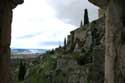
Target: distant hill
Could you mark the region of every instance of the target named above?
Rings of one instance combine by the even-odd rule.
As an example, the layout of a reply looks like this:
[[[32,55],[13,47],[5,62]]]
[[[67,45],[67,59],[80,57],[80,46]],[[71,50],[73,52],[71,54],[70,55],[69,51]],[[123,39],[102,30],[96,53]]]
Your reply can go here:
[[[13,48],[15,49],[12,48],[11,50],[11,54],[41,54],[46,52],[48,50],[44,49],[17,49]]]

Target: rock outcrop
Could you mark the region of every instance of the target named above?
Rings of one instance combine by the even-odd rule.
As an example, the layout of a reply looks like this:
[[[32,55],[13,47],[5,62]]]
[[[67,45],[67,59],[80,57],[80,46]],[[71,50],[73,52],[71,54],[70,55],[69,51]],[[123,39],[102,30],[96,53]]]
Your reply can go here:
[[[103,83],[104,79],[104,62],[105,46],[104,42],[105,38],[104,39],[105,27],[104,28],[105,24],[104,22],[106,18],[102,17],[84,26],[80,27],[75,30],[71,31],[71,33],[68,37],[67,39],[67,43],[65,44],[65,48],[61,47],[56,49],[55,50],[52,54],[47,54],[42,60],[41,58],[40,64],[36,65],[34,65],[28,69],[28,72],[25,79],[24,78],[24,83],[28,83],[33,81],[39,83],[84,83]],[[37,73],[38,72],[40,73]]]
[[[125,81],[125,64],[124,59],[125,61],[125,56],[124,56],[125,54],[124,49],[125,51],[125,46],[123,42],[124,42],[125,39],[124,38],[125,35],[122,34],[125,33],[125,29],[123,28],[125,28],[124,24],[125,24],[124,20],[125,18],[125,11],[124,7],[125,1],[123,0],[88,0],[91,2],[103,9],[105,13],[105,83],[124,83]]]
[[[68,43],[67,46],[67,50],[72,49],[68,52],[72,53],[70,52],[76,53],[80,53],[81,56],[83,56],[81,60],[82,60],[81,62],[83,66],[81,67],[86,68],[88,69],[88,73],[86,73],[87,79],[84,78],[84,80],[88,80],[93,83],[102,83],[104,80],[104,62],[105,46],[105,42],[104,44],[105,38],[104,39],[105,29],[105,22],[104,24],[105,18],[103,17],[96,20],[89,24],[82,27],[80,27],[77,29],[73,31],[71,31],[71,33],[68,37],[67,41],[71,43]],[[85,65],[88,64],[89,66],[87,67],[83,65]],[[66,67],[68,67],[67,65]],[[79,70],[78,68],[77,70]]]
[[[11,34],[11,28],[12,16],[12,12],[13,6],[14,4],[14,8],[16,4],[17,5],[19,3],[13,4],[13,2],[12,0],[1,0],[0,3],[0,83],[10,83],[10,77],[11,79],[10,72],[10,50]],[[23,0],[19,0],[21,1]]]

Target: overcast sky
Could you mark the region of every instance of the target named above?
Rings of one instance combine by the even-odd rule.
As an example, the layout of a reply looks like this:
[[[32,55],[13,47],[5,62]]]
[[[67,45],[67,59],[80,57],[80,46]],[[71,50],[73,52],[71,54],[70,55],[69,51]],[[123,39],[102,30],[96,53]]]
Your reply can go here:
[[[64,38],[68,35],[70,31],[75,29],[79,27],[80,23],[84,16],[84,9],[86,8],[88,9],[89,17],[91,21],[97,19],[97,10],[98,8],[93,5],[86,0],[25,0],[24,4],[23,4],[19,6],[15,9],[13,11],[13,16],[12,31],[12,35],[11,48],[36,48],[49,49],[57,47],[60,45],[63,45]]]

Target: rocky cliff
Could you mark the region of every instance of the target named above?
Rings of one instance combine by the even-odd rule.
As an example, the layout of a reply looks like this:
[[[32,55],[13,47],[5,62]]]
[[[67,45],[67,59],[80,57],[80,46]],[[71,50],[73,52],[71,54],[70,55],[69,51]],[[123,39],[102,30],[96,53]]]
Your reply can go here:
[[[28,63],[28,67],[24,82],[25,83],[66,83],[103,83],[104,79],[104,63],[105,45],[104,41],[105,39],[104,37],[105,29],[104,30],[105,22],[104,24],[105,19],[106,18],[102,17],[88,24],[81,26],[75,30],[71,31],[71,33],[72,34],[68,35],[67,40],[65,47],[60,47],[45,54],[45,56],[40,59],[40,56],[37,62],[39,62],[37,65],[32,62],[32,65]],[[17,79],[16,77],[15,79]]]
[[[125,8],[124,10],[125,1],[123,0],[89,0],[89,1],[98,6],[103,10],[105,17],[105,83],[125,83],[125,54],[124,49],[125,51],[125,34],[124,36],[125,30]]]

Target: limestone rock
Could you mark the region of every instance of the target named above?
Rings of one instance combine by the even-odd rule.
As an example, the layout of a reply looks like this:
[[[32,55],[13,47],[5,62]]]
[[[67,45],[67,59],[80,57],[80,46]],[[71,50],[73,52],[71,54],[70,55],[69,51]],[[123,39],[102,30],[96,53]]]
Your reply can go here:
[[[12,0],[12,7],[13,9],[17,7],[16,6],[24,3],[24,0]]]
[[[89,1],[103,9],[105,13],[105,83],[123,83],[125,82],[124,78],[125,80],[124,74],[125,72],[123,67],[125,66],[122,64],[125,64],[123,60],[125,60],[124,54],[125,55],[123,50],[125,50],[124,45],[124,36],[123,31],[124,33],[124,29],[125,25],[124,27],[125,22],[124,21],[125,13],[124,4],[125,6],[125,1],[123,0],[89,0]]]
[[[102,8],[105,8],[103,7],[107,6],[109,0],[89,0],[90,2]]]

